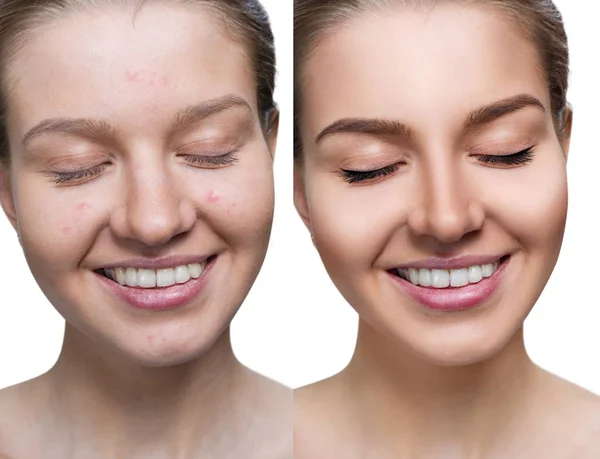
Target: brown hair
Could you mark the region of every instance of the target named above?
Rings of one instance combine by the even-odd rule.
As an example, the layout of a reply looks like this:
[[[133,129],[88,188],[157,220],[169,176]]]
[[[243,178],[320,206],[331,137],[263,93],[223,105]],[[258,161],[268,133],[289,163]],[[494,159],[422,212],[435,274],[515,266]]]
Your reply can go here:
[[[179,0],[182,3],[209,7],[222,22],[226,31],[231,38],[249,47],[251,64],[257,87],[257,103],[263,129],[267,132],[272,127],[273,117],[277,112],[273,96],[275,84],[275,59],[274,40],[267,13],[258,0]],[[7,165],[10,160],[9,144],[6,128],[6,116],[8,96],[5,81],[8,62],[26,42],[28,34],[36,27],[48,22],[62,14],[71,10],[109,6],[125,6],[131,4],[137,13],[147,3],[157,3],[164,0],[4,0],[0,5],[0,86],[3,90],[0,94],[0,165]]]
[[[566,96],[568,85],[569,63],[568,43],[561,14],[551,0],[326,0],[294,0],[294,67],[295,71],[294,92],[294,159],[300,162],[302,155],[302,147],[299,130],[301,102],[302,66],[311,52],[316,48],[324,36],[340,25],[366,11],[397,5],[417,7],[427,5],[432,6],[442,2],[468,2],[489,5],[503,11],[516,22],[527,38],[535,47],[549,86],[552,113],[559,138],[563,135],[565,110],[567,106]]]

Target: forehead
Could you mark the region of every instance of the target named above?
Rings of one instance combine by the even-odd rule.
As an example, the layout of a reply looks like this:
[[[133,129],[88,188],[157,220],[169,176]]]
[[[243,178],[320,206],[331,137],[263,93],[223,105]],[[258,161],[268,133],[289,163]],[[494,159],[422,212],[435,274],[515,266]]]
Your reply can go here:
[[[325,35],[306,61],[302,77],[303,127],[313,133],[339,118],[352,117],[382,117],[406,121],[421,126],[447,125],[449,120],[460,117],[477,107],[520,94],[529,94],[540,99],[545,105],[549,104],[548,89],[534,48],[522,35],[515,24],[502,13],[491,8],[467,5],[448,4],[425,9],[400,8],[396,7],[363,14],[343,24]]]
[[[236,94],[245,98],[255,107],[255,84],[246,48],[243,44],[230,38],[215,13],[208,8],[167,2],[163,4],[147,4],[133,17],[132,11],[115,7],[100,8],[70,12],[34,30],[28,35],[25,44],[9,63],[7,78],[9,93],[9,115],[27,124],[36,122],[30,118],[89,116],[106,117],[130,114],[136,111],[140,117],[157,108],[183,107],[228,94]]]

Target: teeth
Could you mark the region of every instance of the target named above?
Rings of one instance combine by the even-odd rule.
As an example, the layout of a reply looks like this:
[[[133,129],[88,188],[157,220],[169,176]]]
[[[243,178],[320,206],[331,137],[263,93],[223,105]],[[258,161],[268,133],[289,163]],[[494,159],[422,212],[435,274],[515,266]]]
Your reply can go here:
[[[432,286],[436,288],[447,288],[450,284],[450,274],[447,270],[431,269],[431,274]]]
[[[461,287],[480,282],[483,278],[487,278],[493,275],[498,268],[498,262],[491,264],[477,265],[459,269],[447,270],[421,268],[421,269],[410,268],[406,269],[398,269],[412,284],[427,287],[441,288],[454,287]]]
[[[154,270],[146,269],[126,268],[104,269],[106,276],[123,286],[146,288],[167,287],[178,284],[183,284],[187,282],[191,279],[196,279],[201,276],[205,268],[206,262],[178,266],[171,268]]]
[[[460,269],[456,270],[450,270],[450,285],[453,287],[461,287],[469,284],[469,278],[468,269]]]

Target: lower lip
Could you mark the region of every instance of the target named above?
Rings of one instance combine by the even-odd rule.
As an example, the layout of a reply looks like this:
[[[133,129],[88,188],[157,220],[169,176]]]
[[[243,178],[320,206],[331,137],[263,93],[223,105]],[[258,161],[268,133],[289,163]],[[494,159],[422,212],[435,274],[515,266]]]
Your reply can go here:
[[[500,284],[510,259],[510,257],[502,262],[492,276],[483,279],[478,283],[469,285],[462,287],[452,287],[440,289],[429,287],[416,286],[410,282],[395,275],[390,273],[389,274],[403,289],[407,293],[417,302],[421,305],[429,309],[447,312],[457,311],[475,308],[483,303],[491,297]]]
[[[100,274],[94,273],[99,279],[102,284],[109,288],[111,292],[124,302],[137,309],[148,310],[167,310],[184,307],[200,294],[204,288],[209,274],[216,260],[212,259],[208,264],[199,278],[195,279],[192,278],[184,284],[177,284],[172,286],[160,288],[140,288],[123,286]]]

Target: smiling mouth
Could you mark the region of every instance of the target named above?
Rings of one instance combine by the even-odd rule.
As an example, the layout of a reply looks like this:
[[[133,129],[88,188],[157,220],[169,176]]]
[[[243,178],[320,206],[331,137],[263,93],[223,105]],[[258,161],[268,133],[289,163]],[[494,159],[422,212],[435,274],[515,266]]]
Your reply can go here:
[[[162,269],[142,269],[130,267],[104,268],[93,271],[124,287],[143,289],[160,289],[185,284],[195,279],[200,278],[209,265],[215,260],[216,254],[209,257],[201,263],[195,263],[180,265]]]
[[[491,277],[498,269],[498,268],[511,257],[508,255],[502,257],[494,263],[479,265],[467,266],[456,269],[402,268],[393,268],[387,272],[406,281],[416,286],[435,289],[447,289],[464,287],[472,284],[476,284],[487,278]]]

